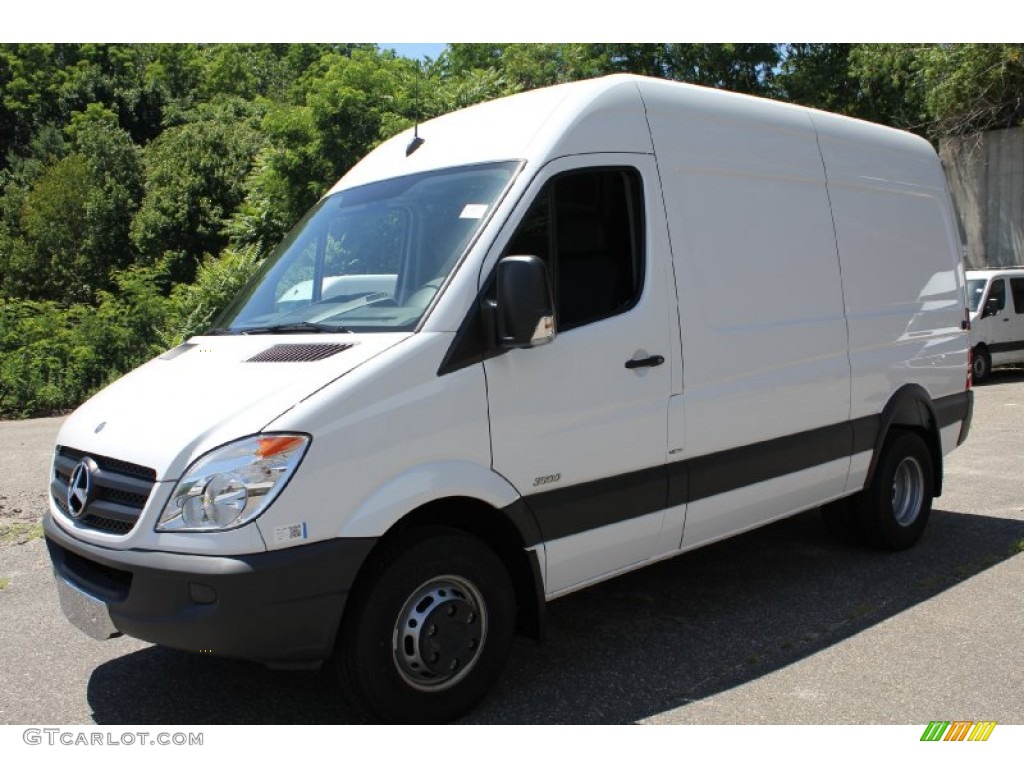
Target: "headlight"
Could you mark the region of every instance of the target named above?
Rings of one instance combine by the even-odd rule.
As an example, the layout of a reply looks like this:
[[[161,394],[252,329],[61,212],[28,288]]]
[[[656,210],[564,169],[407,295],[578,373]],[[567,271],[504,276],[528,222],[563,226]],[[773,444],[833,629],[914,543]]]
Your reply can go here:
[[[310,441],[309,436],[293,434],[269,434],[250,437],[217,448],[201,457],[190,466],[178,482],[156,525],[156,531],[202,531],[231,529],[250,522],[267,508],[286,484],[303,457]]]

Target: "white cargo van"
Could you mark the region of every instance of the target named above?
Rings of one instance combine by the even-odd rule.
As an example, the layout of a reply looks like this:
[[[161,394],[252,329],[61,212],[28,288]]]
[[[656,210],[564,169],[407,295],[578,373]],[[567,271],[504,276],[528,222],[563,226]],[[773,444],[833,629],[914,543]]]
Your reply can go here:
[[[68,418],[58,437],[45,530],[65,612],[75,624],[98,638],[124,633],[166,646],[299,668],[333,659],[346,694],[378,718],[403,721],[449,720],[469,710],[498,678],[514,632],[541,635],[545,602],[593,583],[812,508],[828,505],[830,521],[883,548],[904,549],[920,538],[942,484],[943,456],[965,439],[971,417],[964,275],[944,172],[928,143],[908,134],[795,106],[641,77],[615,76],[524,93],[444,116],[384,143],[349,172],[308,214],[209,331],[156,358],[99,393]]]
[[[974,381],[978,382],[987,378],[993,366],[1016,363],[1024,363],[1024,267],[983,270],[971,270],[966,273],[969,310],[971,314],[972,373]]]

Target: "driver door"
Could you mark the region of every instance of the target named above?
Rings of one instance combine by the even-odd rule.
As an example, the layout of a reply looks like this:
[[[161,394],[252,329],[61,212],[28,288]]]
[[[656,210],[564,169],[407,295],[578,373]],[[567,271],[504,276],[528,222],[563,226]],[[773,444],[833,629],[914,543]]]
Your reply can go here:
[[[516,349],[485,361],[491,424],[493,468],[518,489],[537,517],[546,550],[548,595],[567,591],[650,558],[657,549],[666,503],[667,410],[674,364],[678,362],[678,327],[670,297],[669,255],[662,216],[649,208],[658,198],[653,162],[648,156],[614,155],[603,165],[595,155],[551,163],[530,188],[513,231],[499,248],[499,256],[530,254],[546,261],[555,301],[556,338],[549,344],[529,349]]]

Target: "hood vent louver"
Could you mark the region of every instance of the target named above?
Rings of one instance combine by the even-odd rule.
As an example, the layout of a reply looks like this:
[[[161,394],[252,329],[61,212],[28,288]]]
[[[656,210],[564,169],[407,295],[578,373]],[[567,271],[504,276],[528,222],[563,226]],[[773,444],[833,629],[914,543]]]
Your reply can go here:
[[[355,345],[348,343],[335,343],[331,344],[277,344],[244,361],[246,362],[262,363],[271,362],[275,363],[288,362],[309,362],[321,360],[334,355],[350,348]]]

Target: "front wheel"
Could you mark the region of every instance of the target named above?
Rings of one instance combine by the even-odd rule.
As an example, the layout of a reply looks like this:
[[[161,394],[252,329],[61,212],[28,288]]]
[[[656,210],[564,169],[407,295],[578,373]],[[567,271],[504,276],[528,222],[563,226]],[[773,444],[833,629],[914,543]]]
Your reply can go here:
[[[878,462],[873,481],[860,498],[860,521],[869,542],[880,548],[894,550],[906,549],[914,545],[922,535],[930,515],[934,485],[934,472],[932,455],[923,438],[914,431],[900,430],[894,432],[887,438]]]
[[[360,585],[341,628],[335,663],[348,693],[374,718],[387,722],[416,723],[448,722],[466,713],[481,700],[499,676],[511,645],[516,612],[513,586],[503,563],[482,541],[460,531],[440,528],[420,531],[420,537],[393,543],[377,563],[367,583]]]

